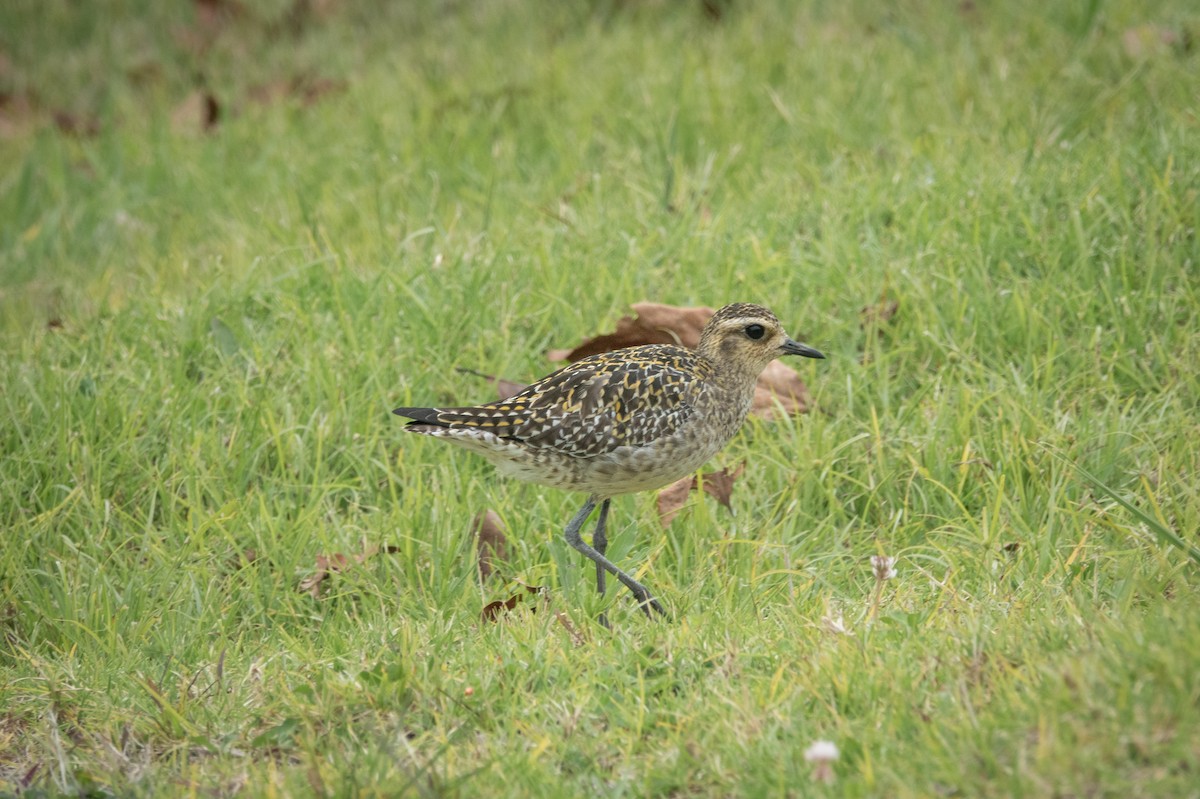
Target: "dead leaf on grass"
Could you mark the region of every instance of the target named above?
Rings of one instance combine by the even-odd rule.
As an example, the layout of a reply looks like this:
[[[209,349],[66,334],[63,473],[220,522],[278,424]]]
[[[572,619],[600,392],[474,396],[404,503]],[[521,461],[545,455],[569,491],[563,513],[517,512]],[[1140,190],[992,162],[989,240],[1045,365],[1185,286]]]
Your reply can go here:
[[[889,300],[887,296],[883,295],[876,304],[864,306],[860,311],[860,325],[863,329],[878,327],[891,320],[897,313],[899,306],[899,300]]]
[[[702,307],[685,308],[656,303],[642,302],[631,305],[636,315],[623,317],[618,321],[616,331],[609,334],[602,334],[586,340],[572,350],[550,350],[546,356],[553,361],[565,360],[572,362],[591,355],[618,349],[646,344],[673,344],[693,348],[698,345],[701,329],[715,311],[711,308]]]
[[[33,130],[38,120],[38,116],[35,101],[28,93],[12,93],[0,91],[0,138],[14,138],[27,133]]]
[[[78,114],[59,109],[52,112],[52,119],[56,128],[62,133],[79,138],[92,138],[100,132],[100,123],[98,118],[89,114]]]
[[[551,360],[573,362],[590,355],[643,344],[674,344],[694,349],[698,345],[702,328],[715,311],[707,307],[679,307],[656,303],[636,303],[631,306],[636,315],[623,317],[618,323],[615,333],[600,335],[586,340],[572,350],[549,350],[546,356]],[[806,412],[812,407],[808,390],[796,371],[779,361],[773,361],[759,377],[751,412],[758,417],[769,420],[778,414],[793,415]]]
[[[506,538],[500,516],[490,509],[475,515],[472,526],[472,535],[476,540],[479,573],[483,580],[487,580],[495,571],[494,561],[504,561],[508,558]]]
[[[1121,36],[1122,49],[1131,60],[1139,61],[1166,55],[1173,51],[1185,49],[1185,37],[1178,31],[1168,27],[1154,24],[1143,24],[1126,29]]]
[[[699,481],[705,493],[711,496],[728,510],[733,511],[730,500],[735,481],[745,472],[745,462],[743,461],[731,469],[727,468],[714,472],[704,472],[699,477]]]
[[[343,92],[348,87],[346,81],[331,78],[299,76],[290,78],[281,78],[252,86],[247,92],[247,98],[252,102],[262,105],[271,105],[282,102],[294,100],[304,107],[310,107],[328,95]]]
[[[381,548],[376,545],[368,545],[362,553],[349,557],[341,553],[335,553],[331,555],[318,554],[316,558],[316,569],[313,574],[302,580],[299,585],[299,590],[306,592],[315,598],[321,597],[323,582],[333,574],[344,571],[351,565],[364,563],[368,559],[381,552],[388,554],[400,551],[398,547],[389,545]]]
[[[553,607],[545,588],[518,583],[522,590],[505,600],[497,600],[486,605],[481,612],[482,621],[496,622],[504,614],[512,611],[523,602],[534,602],[530,608],[531,612],[536,612],[539,606],[544,604],[553,614],[556,621],[570,637],[576,646],[582,645],[586,640],[584,636],[565,613]],[[537,603],[539,596],[542,601]]]
[[[700,488],[732,513],[731,496],[734,484],[745,470],[745,463],[743,462],[732,468],[728,468],[713,472],[707,472],[683,478],[671,484],[659,492],[656,502],[660,522],[664,528],[668,526],[683,508],[691,491]]]
[[[221,107],[214,95],[206,90],[198,89],[193,91],[173,109],[171,116],[171,127],[178,134],[209,133],[218,125],[221,113]]]
[[[765,420],[775,419],[779,413],[789,416],[808,412],[812,406],[808,389],[795,370],[777,360],[771,362],[759,376],[751,409],[751,413]]]
[[[656,500],[657,510],[661,524],[664,528],[668,526],[683,508],[690,493],[696,484],[696,479],[693,475],[682,478],[659,491]]]
[[[237,0],[193,0],[194,20],[191,25],[178,27],[172,33],[173,39],[179,47],[197,57],[205,55],[216,41],[224,29],[233,21],[245,16],[245,7]]]
[[[227,558],[225,566],[228,572],[235,572],[254,564],[258,559],[258,552],[253,548],[247,548],[238,552]]]
[[[585,638],[578,629],[564,612],[557,610],[553,610],[557,622],[561,625],[571,638],[573,642],[576,646],[580,646],[585,642]]]
[[[485,621],[495,621],[503,614],[514,610],[518,604],[542,593],[544,588],[518,583],[522,590],[505,600],[497,600],[486,605],[481,612],[481,618]]]

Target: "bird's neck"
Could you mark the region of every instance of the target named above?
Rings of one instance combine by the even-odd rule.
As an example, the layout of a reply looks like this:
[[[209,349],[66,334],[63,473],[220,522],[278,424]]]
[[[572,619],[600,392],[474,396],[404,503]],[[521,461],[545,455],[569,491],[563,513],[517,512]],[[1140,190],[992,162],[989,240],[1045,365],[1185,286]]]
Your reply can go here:
[[[711,371],[711,383],[715,394],[730,407],[748,409],[754,396],[758,375],[762,370],[755,364],[748,364],[722,359],[707,358]]]

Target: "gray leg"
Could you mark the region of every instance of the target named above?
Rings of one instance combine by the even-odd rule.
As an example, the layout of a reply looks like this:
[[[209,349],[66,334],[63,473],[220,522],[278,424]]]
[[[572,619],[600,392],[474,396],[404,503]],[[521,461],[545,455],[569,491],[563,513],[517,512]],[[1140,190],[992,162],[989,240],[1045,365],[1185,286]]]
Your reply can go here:
[[[592,545],[599,555],[605,556],[606,552],[607,541],[605,529],[610,503],[609,498],[601,501],[598,519],[592,541]],[[597,590],[603,599],[606,589],[606,572],[602,565],[596,563]],[[598,618],[599,623],[606,628],[612,629],[605,613],[601,612]]]
[[[590,497],[568,524],[565,530],[565,538],[570,545],[596,563],[598,567],[611,573],[631,591],[639,601],[639,606],[649,617],[651,609],[665,617],[665,611],[644,586],[607,559],[594,548],[582,540],[580,530],[596,504],[596,497]]]
[[[598,554],[603,557],[606,553],[607,540],[605,529],[610,503],[610,499],[606,499],[601,502],[596,528],[593,537],[592,545]],[[596,563],[597,581],[597,590],[600,594],[604,594],[606,590],[606,572],[602,564]]]

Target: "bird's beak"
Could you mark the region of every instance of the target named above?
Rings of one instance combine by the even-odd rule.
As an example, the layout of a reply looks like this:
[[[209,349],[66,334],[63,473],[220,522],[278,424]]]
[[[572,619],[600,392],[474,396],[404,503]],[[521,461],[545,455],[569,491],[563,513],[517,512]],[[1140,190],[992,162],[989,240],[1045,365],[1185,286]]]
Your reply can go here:
[[[793,355],[797,355],[809,358],[824,359],[825,357],[821,352],[811,347],[788,338],[781,347],[782,354]]]

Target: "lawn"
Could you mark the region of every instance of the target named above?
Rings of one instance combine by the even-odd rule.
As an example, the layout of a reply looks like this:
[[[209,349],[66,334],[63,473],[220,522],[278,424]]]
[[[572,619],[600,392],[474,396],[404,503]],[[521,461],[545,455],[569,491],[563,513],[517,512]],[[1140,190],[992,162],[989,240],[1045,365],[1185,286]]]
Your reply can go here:
[[[1010,2],[438,2],[19,0],[0,7],[0,308],[0,794],[110,796],[1200,796],[1200,208],[1200,13],[1190,1]],[[638,301],[688,306],[761,301],[827,360],[792,362],[812,394],[811,412],[752,420],[709,468],[745,466],[726,507],[698,493],[664,529],[651,492],[614,501],[610,555],[656,591],[672,620],[648,621],[614,580],[605,598],[560,531],[583,497],[501,479],[481,458],[403,431],[391,407],[494,399],[488,374],[527,383],[556,367],[544,354],[609,329]],[[471,519],[491,508],[508,538],[496,575],[481,578]],[[832,762],[805,759],[821,740],[837,746]],[[876,573],[871,558],[893,557],[895,574]],[[512,596],[516,602],[489,619],[480,611]]]

